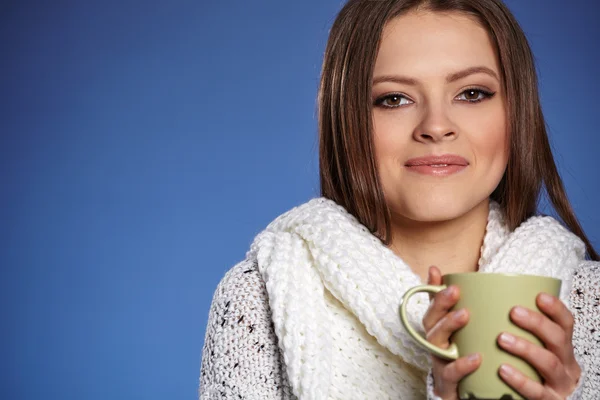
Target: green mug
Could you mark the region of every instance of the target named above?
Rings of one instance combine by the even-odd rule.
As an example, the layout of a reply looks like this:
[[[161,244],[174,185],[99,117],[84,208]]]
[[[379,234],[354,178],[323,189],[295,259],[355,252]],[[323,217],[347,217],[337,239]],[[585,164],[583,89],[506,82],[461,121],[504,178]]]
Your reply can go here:
[[[419,345],[438,357],[448,360],[453,360],[472,353],[481,353],[482,359],[479,368],[459,382],[459,399],[490,399],[515,400],[524,398],[503,381],[498,373],[501,364],[508,363],[533,380],[542,383],[542,378],[535,369],[524,360],[505,351],[498,346],[497,339],[502,332],[508,332],[543,347],[543,343],[534,335],[514,324],[509,317],[510,310],[517,305],[540,312],[536,302],[537,295],[542,292],[559,297],[562,280],[541,276],[474,272],[449,274],[442,276],[442,285],[423,285],[411,288],[403,296],[400,307],[400,319],[405,329]],[[410,297],[419,292],[437,293],[452,285],[457,286],[460,290],[460,299],[452,310],[466,308],[470,315],[468,324],[454,333],[450,339],[451,343],[448,349],[443,349],[430,343],[409,324],[406,310]]]

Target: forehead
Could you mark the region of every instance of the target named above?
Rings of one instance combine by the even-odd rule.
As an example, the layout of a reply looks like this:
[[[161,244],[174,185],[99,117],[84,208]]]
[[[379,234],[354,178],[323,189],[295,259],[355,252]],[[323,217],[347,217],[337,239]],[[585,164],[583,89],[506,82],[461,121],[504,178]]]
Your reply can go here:
[[[440,75],[474,65],[484,65],[498,72],[498,65],[496,51],[487,31],[474,17],[461,13],[452,12],[448,13],[425,11],[413,11],[400,16],[389,21],[384,28],[380,46],[375,65],[375,73],[389,73],[402,72],[418,76],[427,76]]]

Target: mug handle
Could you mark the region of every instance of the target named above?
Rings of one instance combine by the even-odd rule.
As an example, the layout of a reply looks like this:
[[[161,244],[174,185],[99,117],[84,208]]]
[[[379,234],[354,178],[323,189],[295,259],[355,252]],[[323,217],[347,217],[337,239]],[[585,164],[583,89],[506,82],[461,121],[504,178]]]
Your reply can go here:
[[[415,293],[426,292],[435,294],[443,290],[448,286],[444,285],[421,285],[412,288],[407,291],[402,298],[399,310],[402,324],[411,337],[423,348],[427,350],[436,356],[448,360],[455,360],[459,358],[458,349],[455,343],[451,343],[448,349],[443,349],[430,343],[413,328],[408,321],[406,308],[409,300]]]

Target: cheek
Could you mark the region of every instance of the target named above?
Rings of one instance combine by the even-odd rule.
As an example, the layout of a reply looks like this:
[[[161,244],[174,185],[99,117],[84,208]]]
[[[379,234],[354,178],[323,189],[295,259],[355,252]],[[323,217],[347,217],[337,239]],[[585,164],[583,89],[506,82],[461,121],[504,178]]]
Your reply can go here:
[[[493,126],[488,133],[487,140],[482,141],[481,145],[486,154],[494,165],[499,164],[503,170],[506,166],[508,158],[508,145],[509,137],[504,116],[500,115]]]
[[[492,112],[483,114],[478,116],[470,115],[471,134],[469,135],[475,158],[476,163],[484,170],[504,171],[508,158],[508,148],[509,138],[504,109],[498,108]]]
[[[373,133],[376,161],[382,170],[385,170],[385,166],[390,164],[390,162],[395,163],[405,155],[404,153],[407,147],[410,136],[405,132],[407,124],[405,120],[399,121],[392,116],[386,115],[382,112],[377,112],[373,114]]]

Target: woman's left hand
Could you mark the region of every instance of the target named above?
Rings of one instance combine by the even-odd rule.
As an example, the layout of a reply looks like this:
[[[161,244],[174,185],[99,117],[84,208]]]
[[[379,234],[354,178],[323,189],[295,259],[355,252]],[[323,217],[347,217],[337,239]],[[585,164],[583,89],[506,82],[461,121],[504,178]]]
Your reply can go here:
[[[505,334],[499,336],[498,343],[505,350],[523,359],[533,366],[544,379],[543,384],[534,381],[522,374],[513,367],[503,365],[499,372],[502,379],[510,386],[526,398],[532,400],[562,400],[569,396],[574,391],[581,376],[581,369],[575,358],[572,343],[574,320],[573,316],[564,304],[558,298],[545,294],[540,294],[537,298],[537,305],[544,314],[520,307],[513,308],[510,314],[512,321],[517,325],[535,335],[545,344],[545,348],[518,337],[508,336],[508,340],[504,340]]]

